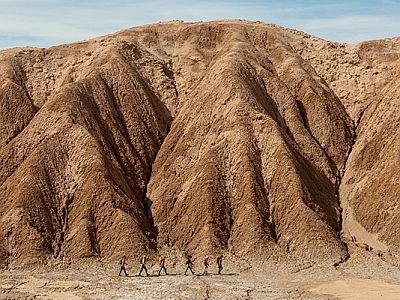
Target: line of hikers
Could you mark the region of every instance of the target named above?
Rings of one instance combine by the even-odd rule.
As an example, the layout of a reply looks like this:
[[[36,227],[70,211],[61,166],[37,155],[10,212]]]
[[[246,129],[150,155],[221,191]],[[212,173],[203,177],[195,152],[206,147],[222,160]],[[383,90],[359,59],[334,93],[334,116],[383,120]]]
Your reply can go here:
[[[128,275],[126,269],[126,265],[128,264],[126,260],[126,256],[124,255],[117,261],[120,267],[119,275],[120,277],[123,271],[127,277]],[[148,271],[146,266],[147,260],[146,255],[143,255],[140,261],[140,267],[139,276],[141,276],[144,270],[146,276],[149,276]],[[188,270],[193,274],[196,274],[193,270],[193,263],[192,256],[188,254],[186,261],[186,269],[183,275],[187,275]],[[158,262],[160,268],[158,272],[158,276],[160,276],[162,271],[164,271],[165,275],[168,275],[167,270],[165,264],[166,261],[164,256],[160,256]],[[207,255],[203,260],[204,270],[202,274],[204,275],[208,274],[208,269],[210,265],[210,260]],[[216,260],[216,264],[218,269],[218,274],[220,275],[223,269],[222,263],[223,255],[219,255]]]

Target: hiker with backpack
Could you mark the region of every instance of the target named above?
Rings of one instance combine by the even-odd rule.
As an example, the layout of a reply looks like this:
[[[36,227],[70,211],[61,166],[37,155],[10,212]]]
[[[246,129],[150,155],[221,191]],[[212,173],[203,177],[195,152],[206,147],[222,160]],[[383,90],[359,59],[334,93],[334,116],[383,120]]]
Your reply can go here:
[[[121,276],[121,272],[124,271],[126,277],[127,276],[129,275],[127,274],[125,266],[127,265],[126,258],[126,256],[124,255],[119,259],[118,264],[120,265],[120,269],[118,277],[119,276]]]
[[[221,253],[221,255],[217,257],[217,261],[215,262],[217,262],[218,274],[221,275],[221,271],[223,270],[222,263],[223,256]]]
[[[168,275],[165,265],[165,258],[164,256],[160,256],[159,258],[159,262],[160,268],[158,275],[159,276],[161,275],[161,271],[164,270],[166,276],[167,275]]]
[[[208,268],[209,266],[209,258],[210,257],[206,256],[203,261],[204,269],[203,275],[207,275]]]
[[[140,262],[141,264],[141,268],[139,274],[140,277],[143,270],[144,270],[146,274],[146,276],[149,276],[146,266],[145,267],[147,257],[145,256],[147,255],[143,255]]]
[[[187,256],[186,265],[186,269],[184,274],[187,275],[187,271],[190,270],[193,276],[194,272],[195,273],[192,269],[193,266],[192,257],[193,256],[189,255]]]

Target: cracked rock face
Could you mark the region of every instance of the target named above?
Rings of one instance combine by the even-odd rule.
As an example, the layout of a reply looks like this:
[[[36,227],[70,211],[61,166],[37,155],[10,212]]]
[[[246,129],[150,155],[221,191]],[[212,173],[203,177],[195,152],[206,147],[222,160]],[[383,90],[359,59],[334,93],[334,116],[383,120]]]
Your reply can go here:
[[[46,49],[20,48],[0,52],[0,263],[4,265],[41,263],[50,258],[73,260],[88,257],[114,259],[122,254],[132,256],[173,250],[198,255],[226,252],[250,259],[272,259],[284,262],[338,262],[347,258],[352,245],[365,244],[396,257],[398,253],[399,145],[399,39],[372,41],[353,46],[325,41],[300,32],[262,23],[239,21],[196,23],[171,22],[139,27],[88,41]]]

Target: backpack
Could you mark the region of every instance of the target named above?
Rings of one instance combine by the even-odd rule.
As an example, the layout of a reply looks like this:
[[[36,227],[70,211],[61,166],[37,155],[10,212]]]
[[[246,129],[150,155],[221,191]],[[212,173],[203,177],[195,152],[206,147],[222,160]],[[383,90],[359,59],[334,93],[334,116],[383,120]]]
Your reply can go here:
[[[118,261],[118,265],[122,265],[122,256]]]

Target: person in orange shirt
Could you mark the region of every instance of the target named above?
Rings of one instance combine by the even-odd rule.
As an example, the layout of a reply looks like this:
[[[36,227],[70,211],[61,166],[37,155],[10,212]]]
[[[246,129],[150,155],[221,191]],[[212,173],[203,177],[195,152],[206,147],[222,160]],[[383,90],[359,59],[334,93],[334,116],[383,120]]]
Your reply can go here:
[[[167,275],[168,275],[165,265],[165,258],[164,256],[160,256],[159,261],[160,269],[158,275],[159,276],[161,275],[161,271],[164,270],[166,276]]]
[[[121,276],[121,272],[124,271],[126,277],[127,276],[129,275],[127,274],[125,266],[127,265],[126,258],[126,257],[124,254],[119,260],[118,262],[120,266],[120,269],[119,276]]]

